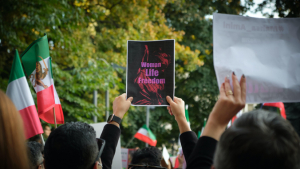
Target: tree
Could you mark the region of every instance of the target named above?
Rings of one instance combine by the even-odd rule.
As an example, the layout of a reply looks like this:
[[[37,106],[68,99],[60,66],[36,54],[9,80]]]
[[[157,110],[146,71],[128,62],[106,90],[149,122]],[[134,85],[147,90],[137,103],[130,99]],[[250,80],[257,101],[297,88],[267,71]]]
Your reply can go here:
[[[298,0],[265,0],[259,4],[257,10],[256,8],[256,12],[260,12],[265,16],[272,18],[274,17],[274,13],[278,13],[278,16],[281,17],[299,17],[300,15],[300,1]],[[265,12],[263,11],[268,8],[272,10],[271,13]],[[269,4],[275,4],[275,8],[272,8],[273,6]]]
[[[97,115],[100,121],[105,121],[104,111],[105,109],[104,100],[104,94],[105,90],[110,89],[110,106],[113,100],[120,92],[124,92],[125,82],[125,71],[117,68],[115,69],[110,65],[126,66],[126,49],[127,40],[141,40],[172,39],[176,39],[176,59],[187,64],[181,65],[176,65],[176,70],[183,69],[189,71],[195,70],[197,66],[201,66],[204,62],[198,57],[199,51],[190,49],[190,47],[179,44],[184,34],[184,31],[176,31],[171,27],[165,26],[166,20],[162,11],[167,2],[166,0],[150,1],[110,0],[55,0],[47,2],[40,0],[28,1],[30,0],[10,0],[5,2],[1,2],[0,8],[1,12],[0,17],[0,53],[1,57],[0,68],[0,88],[5,90],[7,86],[13,55],[13,50],[17,49],[22,53],[30,43],[47,33],[49,40],[50,54],[53,59],[53,74],[57,91],[61,102],[65,117],[65,121],[75,121],[92,122],[92,116]],[[125,117],[123,121],[123,125],[126,131],[133,133],[138,130],[129,126],[137,121],[131,121],[132,118]],[[94,111],[96,107],[92,103],[92,90],[99,90],[97,112]],[[143,110],[134,107],[129,111],[132,116],[138,117]],[[122,138],[125,142],[130,139],[132,135],[122,131]],[[160,126],[161,121],[158,121],[156,127]],[[31,93],[36,97],[34,92]]]
[[[240,5],[240,0],[229,1],[186,0],[184,1],[174,0],[167,3],[162,10],[165,15],[166,20],[165,24],[169,27],[175,28],[176,31],[184,31],[185,33],[179,43],[186,46],[190,47],[190,50],[199,51],[198,59],[205,63],[193,70],[186,69],[185,65],[190,63],[182,60],[176,60],[176,70],[175,95],[182,98],[189,106],[189,110],[191,126],[194,131],[201,130],[204,118],[207,118],[217,99],[218,93],[218,89],[213,64],[213,55],[212,51],[213,47],[212,38],[212,21],[209,16],[214,12],[234,14],[241,14],[246,12],[252,4],[252,1],[246,2],[244,6]],[[176,121],[167,113],[166,108],[155,108],[155,110],[151,110],[150,123],[150,129],[157,135],[158,145],[163,144],[170,145],[170,140],[177,140],[179,135],[179,130]],[[129,132],[122,130],[122,135],[133,135],[141,125],[145,123],[145,116],[146,108],[135,108],[136,113],[130,112],[128,115],[129,120],[134,118],[135,123],[129,123],[130,127],[136,129]],[[136,140],[134,140],[128,147],[144,146],[144,144]],[[127,142],[132,138],[127,136],[122,138]],[[137,113],[137,116],[132,115]],[[170,124],[172,129],[169,129]]]
[[[54,78],[57,91],[60,97],[66,121],[80,121],[91,122],[92,115],[97,115],[101,120],[104,117],[99,112],[104,110],[104,105],[99,104],[97,113],[94,112],[95,107],[92,103],[92,91],[96,89],[103,91],[110,85],[118,79],[113,76],[114,72],[112,68],[108,67],[105,63],[97,58],[94,46],[91,42],[90,37],[90,32],[88,28],[89,23],[93,18],[105,14],[97,13],[88,13],[82,8],[77,7],[75,1],[60,0],[56,0],[49,2],[38,0],[33,1],[23,0],[19,1],[12,0],[1,3],[0,25],[1,29],[0,33],[1,41],[0,49],[1,59],[0,67],[1,81],[1,89],[6,89],[13,56],[13,50],[17,49],[21,52],[25,50],[28,45],[36,39],[47,33],[49,40],[50,54],[53,59],[53,66]],[[36,97],[35,93],[32,92],[33,96]]]
[[[184,33],[183,31],[174,31],[173,28],[166,25],[166,20],[164,16],[163,9],[167,1],[159,0],[161,1],[113,1],[101,5],[109,15],[96,21],[95,28],[98,34],[94,38],[97,46],[100,52],[99,54],[109,61],[125,67],[126,65],[127,40],[149,40],[172,39],[176,40],[175,52],[177,61],[183,62],[186,64],[176,64],[176,73],[183,70],[190,71],[195,70],[197,66],[201,66],[203,63],[202,59],[198,57],[200,51],[196,50],[191,50],[189,46],[181,45],[177,42],[180,42]],[[124,118],[122,124],[122,146],[126,146],[126,145],[141,126],[145,124],[146,118],[145,116],[146,108],[142,107],[132,107]],[[173,138],[172,132],[164,127],[174,120],[169,118],[166,109],[157,109],[151,110],[150,125],[150,129],[154,132],[157,137],[159,146],[163,143],[168,143],[169,138]],[[145,144],[137,140],[133,140],[129,147],[143,147]],[[119,70],[118,72],[123,84],[126,84],[126,78],[125,71]],[[125,88],[119,92],[125,92]]]
[[[185,32],[183,39],[180,43],[187,46],[191,47],[191,50],[198,50],[201,52],[198,57],[204,61],[204,65],[198,67],[193,71],[188,71],[183,69],[176,71],[176,90],[175,92],[177,96],[182,98],[189,106],[189,111],[191,127],[195,131],[201,131],[205,117],[207,118],[215,103],[219,93],[215,74],[213,64],[213,58],[212,23],[212,19],[209,17],[215,12],[233,14],[241,14],[246,12],[251,4],[251,2],[246,3],[245,6],[241,6],[239,0],[229,1],[218,1],[196,0],[187,0],[185,1],[174,1],[167,4],[163,10],[168,22],[165,23],[176,30]],[[173,128],[172,133],[179,133],[177,125],[173,120],[172,124]],[[184,65],[188,63],[179,61],[175,62],[180,65]],[[173,137],[178,138],[178,134],[173,134]]]

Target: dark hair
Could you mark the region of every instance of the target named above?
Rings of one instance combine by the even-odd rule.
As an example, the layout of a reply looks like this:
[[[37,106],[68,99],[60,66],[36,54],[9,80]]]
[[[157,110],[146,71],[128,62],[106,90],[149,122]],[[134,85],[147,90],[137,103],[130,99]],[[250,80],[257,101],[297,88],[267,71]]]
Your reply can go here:
[[[294,169],[299,168],[300,156],[300,140],[297,134],[289,122],[285,120],[280,116],[278,114],[261,110],[256,110],[245,114],[238,118],[229,129],[226,130],[221,137],[217,147],[214,159],[214,164],[216,169],[241,169],[239,168],[248,169]]]
[[[162,160],[162,154],[160,150],[158,148],[154,147],[146,147],[142,149],[138,149],[133,155],[132,159],[131,164],[147,164],[151,166],[160,166],[161,158]],[[146,167],[132,167],[135,169],[146,169]],[[149,169],[148,167],[147,169]]]
[[[30,141],[27,143],[28,151],[28,155],[30,164],[30,168],[35,169],[43,162],[42,151],[42,145],[39,143],[34,141]]]
[[[78,169],[90,169],[94,165],[98,152],[98,148],[96,140],[96,134],[92,126],[85,123],[79,122],[70,122],[72,123],[67,123],[59,127],[52,132],[49,136],[46,142],[44,150],[45,166],[46,169],[63,169],[67,168]]]

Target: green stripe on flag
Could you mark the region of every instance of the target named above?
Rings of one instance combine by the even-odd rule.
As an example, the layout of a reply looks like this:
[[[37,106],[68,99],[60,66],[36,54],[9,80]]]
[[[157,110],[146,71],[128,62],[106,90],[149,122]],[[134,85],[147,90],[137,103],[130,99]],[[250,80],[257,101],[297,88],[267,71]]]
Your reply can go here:
[[[27,74],[28,75],[32,73],[36,68],[36,62],[43,60],[39,57],[41,57],[44,59],[49,57],[49,47],[48,42],[47,35],[46,35],[41,38],[38,39],[32,43],[27,48],[22,54],[21,56],[25,71]]]
[[[19,56],[17,49],[15,52],[15,56],[14,58],[12,67],[9,80],[9,83],[15,80],[25,76],[25,75],[22,68],[21,62]]]
[[[53,79],[52,66],[52,58],[50,56],[50,63],[49,72],[51,76],[52,80]]]
[[[148,136],[149,134],[150,139],[155,140],[156,140],[156,138],[154,134],[152,132],[146,125],[145,123],[142,127],[143,128],[147,130],[148,132]]]
[[[189,117],[188,108],[186,106],[185,113],[185,114],[187,122],[190,122]]]

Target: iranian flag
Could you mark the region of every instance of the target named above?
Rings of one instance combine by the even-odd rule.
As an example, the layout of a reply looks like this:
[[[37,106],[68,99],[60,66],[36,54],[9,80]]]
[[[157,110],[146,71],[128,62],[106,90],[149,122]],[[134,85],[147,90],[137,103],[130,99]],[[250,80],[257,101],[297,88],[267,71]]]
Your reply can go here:
[[[19,111],[22,118],[25,131],[25,135],[26,139],[27,139],[36,135],[39,134],[43,133],[43,131],[36,109],[35,104],[33,99],[21,64],[19,56],[17,49],[16,51],[10,75],[9,82],[6,93],[10,98],[16,107],[18,111]]]
[[[134,136],[136,138],[144,142],[149,144],[151,146],[156,146],[157,142],[156,138],[149,128],[145,125],[143,125]]]
[[[37,94],[38,114],[41,119],[48,123],[54,124],[55,120],[54,119],[54,111],[55,109],[56,121],[57,124],[64,124],[64,119],[63,112],[61,106],[54,84],[53,80],[52,71],[51,59],[49,55],[49,49],[47,35],[46,35],[41,38],[33,42],[22,54],[22,60],[25,71],[31,82]]]

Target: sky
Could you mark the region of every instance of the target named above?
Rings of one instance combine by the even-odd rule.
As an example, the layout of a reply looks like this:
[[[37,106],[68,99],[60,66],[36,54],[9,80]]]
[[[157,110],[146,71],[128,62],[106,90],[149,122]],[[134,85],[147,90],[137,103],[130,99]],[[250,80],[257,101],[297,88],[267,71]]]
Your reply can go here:
[[[255,9],[257,8],[258,4],[262,3],[265,0],[254,0],[252,1],[256,4],[254,6],[250,8],[251,9],[242,16],[246,16],[252,17],[263,18],[267,18],[261,14],[263,13],[259,12],[255,13]],[[275,9],[275,2],[268,4],[268,6],[272,8],[268,9],[265,9],[264,12],[269,12],[267,13],[271,14],[273,9]],[[274,18],[278,18],[278,13],[274,13]],[[241,0],[242,4],[246,3],[245,2],[245,0]]]
[[[260,18],[268,18],[265,16],[263,16],[261,12],[255,12],[256,7],[257,9],[258,4],[262,3],[265,0],[253,0],[254,4],[255,2],[254,6],[251,7],[249,11],[248,11],[242,16],[246,16]],[[273,13],[272,10],[275,9],[275,2],[269,4],[267,5],[271,8],[264,9],[264,13],[268,12],[269,14]],[[208,19],[213,19],[213,15],[206,15],[205,18]],[[274,18],[279,18],[278,15],[278,13],[274,13]],[[246,0],[241,0],[241,4],[244,5],[245,1]]]

